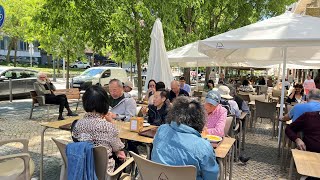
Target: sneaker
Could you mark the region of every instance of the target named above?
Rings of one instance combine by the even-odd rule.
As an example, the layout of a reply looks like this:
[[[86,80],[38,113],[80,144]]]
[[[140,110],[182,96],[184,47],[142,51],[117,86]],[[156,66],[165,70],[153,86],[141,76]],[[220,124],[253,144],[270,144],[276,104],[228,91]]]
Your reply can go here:
[[[59,116],[58,119],[59,120],[64,120],[64,117],[63,116]]]
[[[68,116],[78,116],[78,114],[71,112],[66,115]]]

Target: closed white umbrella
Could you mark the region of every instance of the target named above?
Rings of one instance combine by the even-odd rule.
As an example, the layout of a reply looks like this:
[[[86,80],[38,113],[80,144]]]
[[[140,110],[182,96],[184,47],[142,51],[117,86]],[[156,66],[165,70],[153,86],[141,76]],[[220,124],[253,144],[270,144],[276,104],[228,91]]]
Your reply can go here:
[[[151,43],[149,52],[148,67],[146,81],[144,89],[147,90],[148,88],[148,84],[147,84],[150,79],[153,79],[157,81],[161,81],[165,83],[166,87],[170,87],[170,84],[173,79],[173,77],[172,73],[168,59],[164,42],[164,36],[162,26],[162,24],[159,18],[155,21],[150,37],[151,35]]]

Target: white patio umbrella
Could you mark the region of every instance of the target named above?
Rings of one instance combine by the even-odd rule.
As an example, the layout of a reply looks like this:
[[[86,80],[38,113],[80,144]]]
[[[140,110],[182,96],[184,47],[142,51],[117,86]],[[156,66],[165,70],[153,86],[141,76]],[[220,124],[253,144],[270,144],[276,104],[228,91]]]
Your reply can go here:
[[[151,43],[149,52],[148,67],[146,81],[144,89],[147,90],[148,88],[148,84],[147,84],[150,79],[153,79],[157,81],[161,81],[165,83],[166,87],[169,87],[171,82],[173,79],[172,71],[171,70],[168,59],[164,42],[164,36],[162,26],[162,24],[159,18],[155,21],[150,37],[151,37]]]
[[[320,61],[320,18],[308,16],[303,16],[290,13],[286,13],[281,15],[240,28],[203,40],[199,42],[199,51],[218,61],[233,62],[259,62],[274,61],[279,63],[283,62],[283,72],[282,81],[286,80],[285,79],[286,62],[295,64],[295,63],[315,61]],[[284,92],[284,88],[282,86],[280,114],[283,114]]]

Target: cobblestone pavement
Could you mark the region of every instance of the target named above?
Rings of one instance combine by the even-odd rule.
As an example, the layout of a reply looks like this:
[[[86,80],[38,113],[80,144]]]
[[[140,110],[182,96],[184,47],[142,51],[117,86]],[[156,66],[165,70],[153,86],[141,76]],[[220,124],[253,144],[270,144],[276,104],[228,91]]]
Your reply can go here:
[[[277,140],[271,138],[271,123],[267,120],[263,120],[262,124],[258,121],[255,133],[248,131],[246,138],[245,150],[241,152],[245,157],[250,156],[251,158],[247,164],[245,165],[239,162],[234,162],[233,175],[233,179],[286,179],[288,172],[288,168],[285,172],[281,172],[279,166],[279,160],[277,156]],[[17,100],[12,103],[6,102],[0,102],[0,140],[19,138],[25,138],[29,139],[29,150],[36,165],[36,169],[33,178],[39,179],[40,141],[41,126],[38,123],[56,120],[58,115],[57,108],[52,108],[50,112],[52,114],[48,120],[46,117],[45,110],[35,110],[32,120],[28,120],[31,103],[31,99],[25,100]],[[44,179],[47,180],[55,180],[59,179],[61,158],[57,148],[51,139],[51,137],[56,137],[65,139],[69,139],[70,133],[66,131],[48,129],[45,136],[44,159],[44,172],[45,170]],[[10,144],[0,148],[0,155],[18,151],[21,146],[17,144]],[[80,107],[80,112],[83,112]]]

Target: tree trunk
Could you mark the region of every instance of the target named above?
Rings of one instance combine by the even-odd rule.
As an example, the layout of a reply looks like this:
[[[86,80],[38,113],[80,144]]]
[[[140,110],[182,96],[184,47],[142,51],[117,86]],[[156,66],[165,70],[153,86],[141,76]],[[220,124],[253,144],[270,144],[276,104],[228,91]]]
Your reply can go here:
[[[135,46],[136,60],[137,64],[138,76],[138,99],[141,100],[142,88],[142,84],[141,67],[141,58],[140,45],[140,41],[139,41],[137,36],[135,33],[135,41],[134,39]]]
[[[14,45],[14,67],[16,67],[17,61],[16,62],[17,58],[17,40],[15,37],[13,41]]]
[[[56,65],[58,66],[56,66],[58,75],[60,72],[60,58],[58,56],[57,61]]]
[[[186,83],[187,84],[191,84],[190,81],[190,68],[184,68],[183,75],[185,79]]]
[[[205,74],[205,82],[208,82],[210,73],[211,73],[212,68],[210,67],[206,67]]]
[[[12,43],[13,41],[10,37],[9,40],[7,50],[8,50],[6,58],[7,63],[10,63],[10,54],[12,47],[13,49]]]
[[[67,65],[68,63],[67,67],[66,82],[66,89],[69,89],[69,68],[70,60],[69,55],[70,51],[68,49],[67,51]]]

